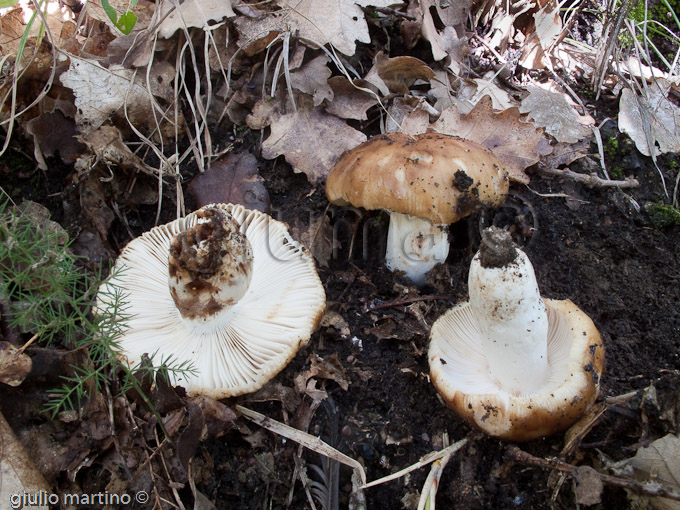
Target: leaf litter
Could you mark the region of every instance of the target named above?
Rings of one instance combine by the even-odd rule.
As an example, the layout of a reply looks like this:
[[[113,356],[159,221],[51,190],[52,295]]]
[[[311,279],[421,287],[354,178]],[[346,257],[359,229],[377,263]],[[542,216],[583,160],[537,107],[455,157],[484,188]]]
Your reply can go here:
[[[343,457],[365,481],[364,469],[386,472],[390,462],[406,466],[397,441],[378,438],[409,437],[408,447],[442,451],[441,430],[450,427],[451,417],[408,415],[414,427],[403,433],[391,432],[399,421],[388,398],[395,391],[402,399],[430,399],[418,386],[427,379],[422,364],[429,325],[442,308],[437,300],[423,300],[415,288],[393,285],[394,276],[351,263],[338,273],[337,254],[375,238],[382,221],[379,215],[358,215],[350,239],[337,239],[336,223],[322,198],[324,178],[340,155],[379,131],[397,130],[413,134],[431,130],[477,140],[495,152],[516,182],[542,188],[545,196],[576,172],[564,168],[588,157],[593,120],[570,101],[563,86],[544,79],[533,84],[511,76],[516,61],[530,69],[551,71],[554,63],[574,77],[589,74],[594,53],[558,39],[563,27],[554,3],[531,3],[416,1],[400,6],[385,0],[343,0],[321,10],[313,0],[259,4],[202,1],[149,3],[136,2],[137,23],[129,36],[122,35],[99,3],[88,3],[86,16],[104,23],[85,37],[68,22],[51,43],[70,52],[56,75],[54,90],[68,93],[60,98],[43,97],[40,111],[17,119],[19,127],[35,141],[36,162],[48,172],[57,153],[66,164],[79,154],[69,181],[75,183],[79,206],[66,214],[81,229],[80,246],[95,230],[104,253],[109,240],[118,244],[154,221],[142,218],[143,207],[157,204],[156,214],[183,214],[184,176],[194,178],[188,190],[197,204],[218,201],[240,202],[254,208],[273,208],[293,225],[292,233],[309,247],[337,300],[321,321],[318,350],[286,372],[295,389],[275,382],[251,397],[253,404],[281,416],[283,422],[299,414],[301,423],[312,424],[312,403],[335,396],[348,419],[342,433],[359,465]],[[144,381],[160,417],[134,392],[92,401],[76,415],[64,414],[31,433],[36,458],[43,459],[51,481],[64,471],[70,484],[102,489],[91,468],[100,465],[111,474],[106,490],[146,490],[181,507],[183,496],[177,490],[189,486],[196,508],[213,508],[213,454],[200,445],[222,435],[250,446],[226,461],[223,472],[233,473],[240,493],[250,479],[283,485],[274,467],[293,450],[269,433],[251,431],[232,405],[201,397],[191,398],[159,381]],[[634,93],[625,87],[621,95],[619,129],[629,134],[642,154],[675,152],[674,105],[668,83],[651,81]],[[465,476],[450,483],[462,502],[472,503],[479,491],[474,477],[490,478],[472,467],[480,455],[494,455],[473,445],[466,460],[448,462]],[[597,504],[603,496],[601,473],[586,465],[574,469],[574,496],[580,505]],[[22,33],[21,8],[3,15],[2,55],[17,51],[10,39]],[[459,264],[452,259],[447,269],[429,280],[444,291],[461,293]],[[23,86],[21,103],[27,105],[38,96],[51,60],[28,66],[38,90]],[[578,450],[576,462],[588,460],[588,450],[578,449],[588,434],[598,430],[599,414],[577,437],[565,459]],[[422,489],[432,507],[445,461],[436,464]],[[8,377],[20,393],[35,384],[26,366],[19,364],[19,377]],[[364,384],[387,386],[363,403],[350,400]],[[393,30],[399,30],[412,54],[404,55],[389,49]],[[535,174],[536,163],[562,172],[546,186]],[[639,471],[655,476],[661,458],[643,461],[640,448]],[[648,450],[662,455],[674,447],[652,442]],[[314,205],[316,217],[296,207],[295,201]],[[488,25],[488,31],[470,30],[470,18]],[[56,118],[65,128],[51,134],[46,127]],[[474,437],[472,442],[497,452],[499,447]],[[495,458],[497,475],[513,467]],[[576,242],[568,229],[561,233],[567,247]],[[283,159],[304,178],[285,174]],[[362,504],[356,479],[350,500]],[[312,448],[326,447],[302,435],[299,439]],[[627,72],[636,80],[648,79],[630,66]],[[648,113],[656,127],[640,129]],[[518,481],[513,498],[527,497]],[[39,450],[57,452],[49,464]],[[120,15],[129,5],[110,1]],[[283,424],[271,428],[298,437]],[[259,423],[267,423],[262,414],[248,414]],[[175,189],[172,200],[158,191]],[[572,284],[555,283],[563,294]],[[420,478],[407,489],[417,493]],[[190,133],[189,148],[179,138]],[[64,108],[73,93],[74,109]],[[186,172],[188,161],[200,171]],[[376,370],[391,364],[400,370]],[[45,438],[63,437],[62,445]]]

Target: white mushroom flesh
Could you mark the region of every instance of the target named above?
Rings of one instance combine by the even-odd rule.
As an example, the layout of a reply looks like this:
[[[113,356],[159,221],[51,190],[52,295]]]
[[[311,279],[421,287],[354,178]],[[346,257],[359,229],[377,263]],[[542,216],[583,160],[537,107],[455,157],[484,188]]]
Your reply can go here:
[[[544,387],[549,376],[548,353],[548,316],[546,307],[540,295],[533,267],[525,253],[513,248],[516,257],[500,267],[485,266],[480,256],[482,249],[476,254],[471,263],[468,280],[471,310],[479,326],[482,342],[492,377],[498,380],[499,386],[514,395],[531,394]]]
[[[392,271],[403,271],[409,279],[419,286],[425,283],[425,276],[436,264],[445,262],[449,250],[448,229],[446,225],[438,225],[427,219],[423,219],[395,212],[390,212],[390,222],[388,232],[385,265]]]

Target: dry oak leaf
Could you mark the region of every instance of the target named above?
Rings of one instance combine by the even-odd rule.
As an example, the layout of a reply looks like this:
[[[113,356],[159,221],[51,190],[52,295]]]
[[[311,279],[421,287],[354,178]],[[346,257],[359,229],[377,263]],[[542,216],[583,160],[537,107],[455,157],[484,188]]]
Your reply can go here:
[[[233,10],[231,4],[231,0],[185,0],[180,4],[178,0],[166,0],[160,3],[160,14],[159,19],[164,19],[157,30],[160,37],[165,38],[170,38],[176,31],[184,28],[199,27],[209,27],[209,21],[218,21],[224,18],[233,17],[236,15]]]
[[[316,108],[309,110],[300,109],[296,112],[283,115],[272,122],[270,136],[262,143],[262,156],[268,159],[273,159],[280,155],[284,155],[286,160],[293,168],[295,172],[304,172],[311,184],[317,184],[323,182],[333,166],[342,153],[352,148],[367,140],[366,135],[352,128],[343,121]]]
[[[476,90],[470,101],[474,105],[478,103],[484,96],[488,96],[492,99],[493,108],[496,110],[503,110],[517,106],[516,102],[511,97],[508,92],[497,86],[493,80],[494,72],[489,72],[480,79],[475,79],[471,80],[476,84]]]
[[[631,89],[624,89],[620,98],[618,125],[620,131],[629,135],[640,152],[647,156],[652,156],[651,146],[654,146],[654,156],[669,152],[680,152],[680,109],[671,102],[667,96],[670,85],[662,78],[647,86],[648,93],[646,98],[637,96]],[[645,125],[650,126],[645,130]]]
[[[528,113],[529,119],[533,120],[535,125],[545,128],[546,133],[552,135],[558,142],[573,143],[585,138],[592,134],[590,126],[594,125],[594,120],[590,115],[583,116],[579,115],[564,93],[555,92],[538,86],[528,85],[529,95],[521,101],[520,113]]]
[[[393,0],[307,0],[275,0],[281,10],[267,13],[256,18],[243,16],[235,18],[235,24],[240,35],[239,43],[242,48],[258,40],[267,37],[271,32],[278,33],[286,32],[297,33],[300,38],[309,40],[319,45],[331,44],[344,55],[354,55],[356,48],[356,41],[370,43],[368,28],[361,6],[387,7],[397,2]]]
[[[493,112],[491,99],[487,96],[480,100],[467,115],[461,116],[457,108],[453,107],[446,109],[438,120],[431,126],[435,131],[446,134],[459,136],[480,143],[490,149],[503,164],[510,178],[515,181],[523,183],[529,183],[529,176],[523,171],[528,167],[538,162],[540,156],[551,152],[543,149],[545,145],[545,141],[542,129],[537,128],[531,123],[521,122],[519,108],[511,108],[498,113]]]
[[[313,97],[314,106],[318,106],[325,100],[331,100],[333,97],[333,90],[327,82],[331,75],[331,71],[326,65],[329,60],[328,56],[324,54],[313,59],[297,70],[290,72],[290,78],[291,86],[300,91]]]
[[[336,76],[331,78],[327,81],[333,92],[333,96],[331,100],[327,100],[326,107],[326,111],[331,114],[344,119],[363,120],[368,120],[367,110],[378,103],[378,99],[374,96],[363,91],[354,86],[348,79],[343,76]]]

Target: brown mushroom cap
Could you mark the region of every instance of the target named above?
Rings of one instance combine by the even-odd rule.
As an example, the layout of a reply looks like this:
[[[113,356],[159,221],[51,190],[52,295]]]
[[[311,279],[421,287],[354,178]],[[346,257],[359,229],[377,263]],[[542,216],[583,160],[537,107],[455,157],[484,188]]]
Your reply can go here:
[[[545,299],[549,323],[548,344],[549,380],[539,392],[527,395],[513,395],[500,389],[492,378],[478,338],[479,329],[467,303],[457,306],[438,319],[432,327],[430,349],[428,355],[432,382],[449,407],[472,425],[493,436],[518,441],[525,441],[553,434],[567,428],[588,410],[599,394],[600,379],[604,366],[604,346],[597,330],[589,317],[568,299],[562,301]]]
[[[327,179],[326,190],[329,201],[338,205],[352,205],[369,209],[384,209],[420,218],[426,218],[437,224],[451,224],[470,214],[481,205],[492,206],[499,205],[507,194],[509,183],[506,172],[499,161],[490,150],[477,143],[457,137],[435,133],[429,133],[411,136],[399,133],[391,133],[374,137],[344,154],[331,171]]]

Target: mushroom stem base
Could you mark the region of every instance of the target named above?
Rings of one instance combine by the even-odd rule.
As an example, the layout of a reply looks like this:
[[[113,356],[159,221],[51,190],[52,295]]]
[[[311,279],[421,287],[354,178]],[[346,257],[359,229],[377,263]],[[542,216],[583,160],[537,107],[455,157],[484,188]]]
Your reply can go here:
[[[386,266],[392,271],[402,271],[417,285],[425,284],[425,274],[437,264],[445,261],[449,250],[448,229],[446,225],[433,224],[430,220],[417,218],[396,212],[391,212],[385,259]]]

